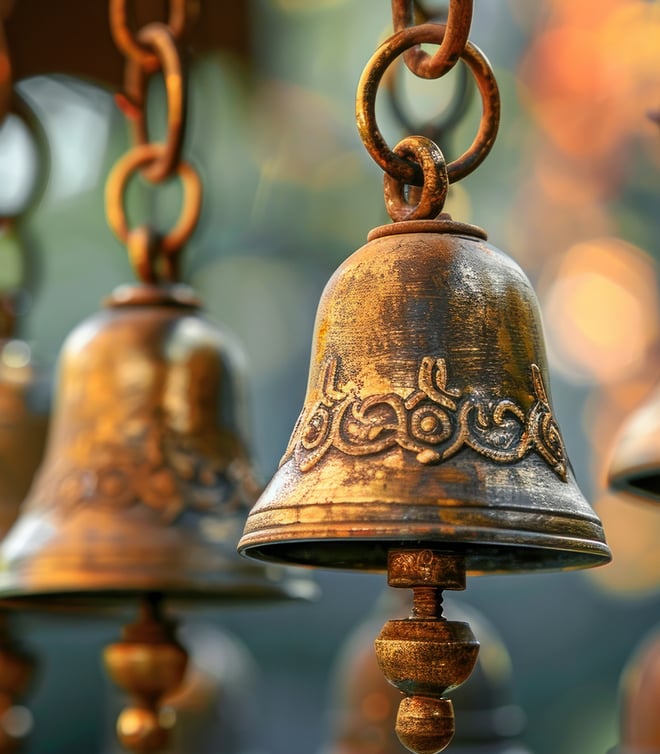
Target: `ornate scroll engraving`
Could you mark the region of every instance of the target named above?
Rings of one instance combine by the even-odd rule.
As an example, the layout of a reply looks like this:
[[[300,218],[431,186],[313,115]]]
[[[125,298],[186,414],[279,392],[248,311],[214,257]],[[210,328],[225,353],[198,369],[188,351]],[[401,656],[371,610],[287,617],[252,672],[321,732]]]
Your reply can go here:
[[[566,481],[566,455],[562,439],[550,407],[539,367],[531,364],[531,386],[534,402],[527,411],[508,398],[495,400],[479,392],[467,393],[447,386],[448,376],[445,358],[424,357],[418,370],[417,385],[406,397],[391,393],[361,397],[353,386],[338,387],[337,373],[339,364],[336,358],[327,359],[322,371],[321,400],[300,415],[281,464],[294,455],[300,471],[305,472],[315,466],[331,448],[351,456],[363,456],[379,453],[397,446],[416,454],[417,461],[424,464],[437,464],[455,455],[464,447],[468,447],[492,461],[505,464],[519,461],[532,451],[537,452],[561,479]]]

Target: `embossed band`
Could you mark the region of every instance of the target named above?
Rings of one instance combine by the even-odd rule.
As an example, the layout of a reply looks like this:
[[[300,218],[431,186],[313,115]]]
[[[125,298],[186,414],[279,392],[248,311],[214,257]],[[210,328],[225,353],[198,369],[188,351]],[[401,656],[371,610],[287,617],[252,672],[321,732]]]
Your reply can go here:
[[[322,368],[322,398],[302,413],[296,425],[281,464],[294,456],[301,473],[312,469],[331,448],[353,457],[379,453],[397,446],[414,453],[421,464],[436,464],[449,459],[466,446],[495,463],[507,464],[519,461],[532,451],[538,453],[562,480],[566,481],[567,465],[565,448],[550,406],[539,366],[531,363],[531,391],[535,400],[527,411],[509,399],[494,400],[480,393],[465,394],[447,386],[447,366],[444,358],[423,357],[419,368],[416,387],[405,397],[392,393],[360,397],[357,390],[337,386],[338,358],[328,359]]]

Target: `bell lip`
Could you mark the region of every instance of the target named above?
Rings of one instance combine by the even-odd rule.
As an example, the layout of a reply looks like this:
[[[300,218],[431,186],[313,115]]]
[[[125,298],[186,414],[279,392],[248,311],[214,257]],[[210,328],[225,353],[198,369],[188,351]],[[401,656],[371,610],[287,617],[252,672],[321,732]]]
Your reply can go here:
[[[386,524],[352,522],[343,526],[334,524],[332,537],[319,536],[319,525],[295,524],[265,528],[244,534],[238,545],[238,551],[246,557],[273,563],[334,570],[357,570],[384,573],[387,569],[387,555],[390,550],[433,547],[438,550],[461,553],[465,556],[467,575],[503,574],[577,570],[608,564],[613,556],[605,541],[602,527],[594,522],[585,525],[582,537],[549,533],[476,526],[452,532],[451,538],[439,536],[438,531],[429,532],[429,525],[398,521]]]
[[[192,288],[184,284],[163,284],[127,283],[117,287],[101,302],[105,308],[118,308],[126,306],[170,306],[184,308],[197,309],[201,307],[201,302]]]
[[[228,605],[265,605],[288,601],[312,601],[318,598],[320,590],[316,582],[307,577],[292,576],[286,573],[280,581],[269,582],[264,578],[245,579],[232,581],[229,577],[226,584],[194,584],[156,583],[149,581],[121,584],[116,578],[109,578],[105,584],[100,581],[96,586],[77,584],[65,578],[53,584],[29,584],[12,583],[0,585],[0,609],[25,612],[74,614],[85,613],[116,613],[148,594],[160,595],[173,605],[200,606],[217,604]]]
[[[453,220],[449,214],[443,213],[434,220],[414,220],[394,222],[386,225],[378,226],[370,231],[367,237],[368,242],[381,238],[393,235],[420,233],[428,233],[458,235],[474,237],[483,240],[487,240],[487,232],[478,226]]]

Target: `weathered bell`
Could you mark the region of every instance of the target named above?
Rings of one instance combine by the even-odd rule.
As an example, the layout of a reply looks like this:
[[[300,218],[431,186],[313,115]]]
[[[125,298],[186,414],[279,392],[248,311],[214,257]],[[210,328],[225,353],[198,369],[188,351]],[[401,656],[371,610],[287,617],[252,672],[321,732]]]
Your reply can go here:
[[[58,388],[45,460],[28,495],[19,518],[2,545],[2,598],[18,597],[51,601],[58,596],[89,597],[158,592],[184,598],[258,598],[300,596],[309,587],[304,583],[251,564],[235,556],[235,546],[249,506],[258,493],[251,462],[247,454],[241,422],[241,400],[236,351],[229,338],[202,314],[191,290],[183,286],[137,285],[118,288],[110,297],[105,308],[79,325],[69,336],[60,355]]]
[[[609,481],[613,488],[650,501],[660,503],[660,389],[656,389],[652,395],[627,419],[616,441],[610,464]]]
[[[577,486],[551,406],[542,327],[536,297],[522,270],[506,255],[486,242],[484,231],[442,215],[436,220],[398,222],[372,230],[367,243],[340,266],[325,288],[317,312],[307,398],[278,471],[251,512],[238,549],[263,560],[336,568],[386,569],[388,551],[428,547],[463,556],[469,573],[585,568],[611,559],[601,525]]]

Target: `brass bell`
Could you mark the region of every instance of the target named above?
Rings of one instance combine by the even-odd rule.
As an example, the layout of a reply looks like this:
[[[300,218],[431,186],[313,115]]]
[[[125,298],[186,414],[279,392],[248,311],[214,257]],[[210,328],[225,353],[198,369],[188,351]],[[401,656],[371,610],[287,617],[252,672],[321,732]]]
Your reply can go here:
[[[479,646],[467,623],[442,618],[442,589],[465,589],[465,574],[583,568],[610,561],[600,521],[579,492],[551,406],[541,323],[536,297],[524,273],[510,258],[486,242],[484,232],[441,215],[435,220],[404,221],[372,230],[367,243],[340,266],[325,288],[317,313],[307,397],[277,473],[249,515],[238,550],[265,561],[345,569],[386,570],[390,586],[413,588],[415,602],[409,619],[388,621],[376,640],[377,661],[388,681],[406,695],[399,708],[395,729],[402,744],[418,754],[434,754],[446,748],[456,731],[452,701],[444,697],[468,678],[476,662]]]
[[[276,598],[305,595],[309,585],[238,559],[234,550],[246,512],[259,490],[244,441],[236,349],[228,337],[202,314],[191,290],[184,286],[138,284],[119,288],[108,298],[105,308],[79,325],[68,337],[59,359],[59,384],[46,456],[17,521],[3,543],[1,585],[3,599],[20,598],[49,603],[59,596],[77,599],[151,593],[166,594],[182,598]]]
[[[658,420],[660,416],[660,389],[656,388],[649,398],[627,419],[616,441],[610,464],[609,475],[610,485],[615,489],[652,502],[660,502],[660,428]]]
[[[535,294],[521,269],[506,255],[486,242],[483,230],[444,218],[435,221],[401,222],[373,230],[367,243],[338,268],[322,295],[317,314],[307,398],[278,471],[251,513],[239,546],[244,553],[267,560],[326,567],[384,570],[390,549],[431,546],[463,555],[469,573],[524,571],[586,567],[609,561],[610,555],[600,523],[577,486],[550,403],[541,321]]]

